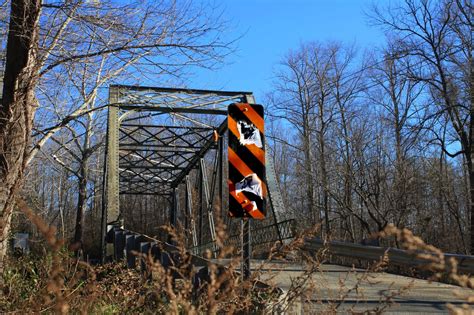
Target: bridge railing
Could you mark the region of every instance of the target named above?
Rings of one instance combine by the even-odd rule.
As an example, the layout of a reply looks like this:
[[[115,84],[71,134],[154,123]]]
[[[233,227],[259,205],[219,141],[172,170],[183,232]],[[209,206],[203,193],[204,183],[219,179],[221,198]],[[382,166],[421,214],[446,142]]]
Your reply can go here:
[[[256,228],[251,232],[251,242],[252,246],[255,246],[275,242],[281,240],[281,241],[289,239],[295,237],[295,219],[288,219],[280,222]],[[203,253],[207,250],[213,251],[214,250],[218,251],[220,249],[214,249],[213,242],[207,243],[190,249],[192,253],[197,255]],[[230,246],[239,247],[241,240],[241,234],[235,234],[228,237],[225,241],[223,246]]]
[[[141,263],[141,270],[145,270],[143,257],[150,254],[161,263],[163,267],[167,268],[174,265],[179,259],[179,254],[180,250],[172,244],[166,243],[149,236],[138,233],[117,227],[112,227],[108,233],[106,241],[112,248],[108,259],[117,261],[124,260],[129,268],[135,268]],[[208,264],[208,261],[200,257],[191,254],[191,260],[194,266],[204,266]]]
[[[254,229],[251,233],[251,241],[253,246],[274,242],[281,240],[292,239],[295,235],[294,231],[295,219],[289,219],[287,220],[275,223]],[[236,234],[229,237],[227,242],[232,245],[239,244],[240,240],[240,234]]]
[[[325,248],[328,250],[331,255],[358,259],[375,261],[380,260],[385,254],[388,258],[390,263],[398,265],[413,267],[421,267],[429,264],[433,261],[427,258],[423,258],[420,254],[429,257],[429,255],[435,256],[435,253],[431,253],[422,251],[411,251],[388,247],[369,246],[365,245],[335,241],[324,242],[323,240],[315,238],[309,238],[304,241],[303,250],[315,252]],[[457,270],[468,273],[474,274],[474,256],[447,253],[443,255],[446,261],[450,258],[456,258],[458,263]]]

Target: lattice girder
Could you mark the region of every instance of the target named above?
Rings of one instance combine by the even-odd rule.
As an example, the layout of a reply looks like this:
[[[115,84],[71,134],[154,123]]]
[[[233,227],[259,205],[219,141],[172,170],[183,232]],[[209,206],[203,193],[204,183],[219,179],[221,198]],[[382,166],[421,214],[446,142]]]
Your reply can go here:
[[[217,148],[217,144],[213,142],[216,130],[222,129],[227,111],[227,107],[230,103],[244,101],[249,92],[236,92],[158,88],[117,85],[111,86],[110,105],[118,108],[117,141],[116,148],[111,145],[111,149],[118,153],[118,191],[108,191],[109,194],[150,194],[165,195],[182,182],[184,176],[197,166],[198,157],[202,157],[207,151]]]

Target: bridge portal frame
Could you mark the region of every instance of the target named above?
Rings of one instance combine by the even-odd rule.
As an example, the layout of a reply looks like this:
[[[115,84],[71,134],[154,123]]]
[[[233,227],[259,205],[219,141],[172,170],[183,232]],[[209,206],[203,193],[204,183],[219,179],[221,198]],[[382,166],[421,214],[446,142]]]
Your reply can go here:
[[[107,127],[103,189],[102,226],[102,246],[103,260],[108,253],[113,253],[113,249],[107,249],[106,234],[114,227],[124,227],[120,211],[120,194],[151,195],[160,195],[169,200],[169,216],[171,225],[176,226],[178,207],[178,186],[184,183],[186,192],[185,213],[189,216],[192,212],[192,202],[189,179],[189,173],[194,169],[199,168],[200,205],[199,210],[200,226],[199,233],[202,233],[202,212],[207,210],[212,240],[215,244],[215,232],[213,217],[214,189],[216,185],[220,198],[221,210],[223,202],[223,137],[227,129],[227,105],[236,102],[255,103],[252,92],[241,92],[118,85],[110,85],[109,90],[108,121]],[[142,124],[140,120],[161,115],[169,115],[191,123],[195,126],[153,125]],[[204,155],[212,149],[217,151],[212,176],[211,191],[208,185],[206,172],[203,162]],[[201,114],[226,117],[216,126],[208,126],[193,117]],[[192,242],[194,247],[198,247],[197,231],[191,214],[190,221],[184,224],[192,231]],[[162,141],[154,132],[166,133],[166,140]],[[153,163],[157,156],[161,163]],[[163,152],[172,152],[172,157]],[[121,188],[128,182],[128,188]],[[134,177],[139,182],[133,183]],[[177,141],[181,145],[175,145]]]

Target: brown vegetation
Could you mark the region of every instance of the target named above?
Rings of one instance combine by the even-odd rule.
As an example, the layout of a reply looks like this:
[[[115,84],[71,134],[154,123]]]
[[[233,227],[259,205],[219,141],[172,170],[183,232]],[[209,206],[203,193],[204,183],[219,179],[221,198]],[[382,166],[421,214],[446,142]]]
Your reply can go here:
[[[350,294],[363,301],[359,286],[372,280],[372,274],[392,267],[386,256],[373,263],[350,285],[341,278],[338,303],[322,302],[314,281],[323,263],[333,259],[325,248],[317,253],[300,250],[305,230],[323,226],[311,235],[357,243],[374,236],[381,244],[407,249],[431,261],[419,275],[453,283],[463,288],[473,288],[473,277],[458,272],[456,259],[446,259],[443,252],[474,253],[474,81],[472,1],[466,0],[404,0],[386,9],[374,7],[370,20],[387,31],[387,46],[361,55],[354,47],[339,43],[305,43],[291,50],[278,68],[272,91],[263,102],[267,105],[267,138],[286,206],[277,219],[296,218],[297,230],[303,234],[289,245],[273,250],[250,280],[243,281],[235,271],[240,260],[234,258],[226,268],[209,262],[207,281],[195,286],[196,269],[189,263],[190,231],[173,233],[182,257],[180,264],[169,269],[139,253],[146,266],[141,272],[125,268],[123,261],[99,266],[86,263],[100,257],[101,232],[99,224],[103,202],[104,135],[106,131],[107,85],[118,80],[140,81],[135,74],[174,78],[187,71],[189,66],[214,67],[229,51],[229,43],[219,40],[224,25],[221,19],[201,8],[169,2],[133,1],[118,8],[112,1],[75,1],[56,4],[33,0],[21,0],[2,3],[0,15],[4,26],[9,25],[3,97],[0,112],[0,260],[0,312],[165,313],[245,313],[251,311],[287,311],[299,301],[328,312],[337,312]],[[174,230],[160,228],[169,220],[165,199],[158,196],[121,196],[121,211],[129,229],[165,240]],[[284,295],[271,285],[273,279],[262,270],[275,259],[285,260],[291,257],[306,267]],[[12,257],[3,265],[8,239],[16,231],[28,232],[35,246],[31,256]],[[225,235],[237,233],[239,225],[226,218],[227,229],[218,230],[222,259],[231,255],[235,249],[223,247]],[[386,296],[372,311],[378,314],[393,305],[394,298],[412,289],[408,284]],[[205,244],[210,239],[207,223],[192,210],[182,218],[201,222],[200,241]],[[460,308],[450,305],[452,313],[468,313],[473,296],[462,291],[466,304]],[[70,242],[83,248],[85,261],[72,256]]]
[[[327,293],[323,293],[326,289],[314,278],[322,273],[321,266],[330,257],[326,248],[314,254],[300,249],[304,239],[318,231],[308,231],[298,237],[291,243],[281,248],[273,247],[267,260],[263,261],[249,280],[243,282],[236,270],[241,260],[233,259],[224,267],[210,262],[205,269],[208,275],[207,280],[198,283],[194,280],[197,271],[190,263],[191,256],[186,251],[179,234],[172,229],[166,228],[176,241],[180,252],[180,263],[166,269],[150,256],[137,254],[145,263],[145,269],[139,270],[126,268],[124,262],[118,262],[94,266],[78,260],[63,247],[63,242],[55,237],[55,229],[49,227],[20,200],[18,204],[21,210],[39,229],[48,245],[42,257],[38,255],[19,257],[10,260],[2,275],[0,312],[46,312],[67,313],[71,312],[112,314],[125,312],[134,313],[156,313],[179,314],[218,313],[241,314],[252,312],[291,312],[298,304],[308,311],[323,313],[336,313],[349,297],[357,296],[362,304],[365,298],[360,288],[365,284],[375,280],[374,274],[385,270],[390,263],[386,255],[371,265],[362,273],[357,273],[355,282],[345,283],[347,278],[340,278],[337,302],[325,301]],[[432,272],[434,281],[447,277],[462,288],[474,288],[474,278],[457,272],[455,260],[446,261],[441,251],[425,243],[409,231],[389,226],[379,235],[384,238],[395,237],[404,248],[413,251],[428,251],[437,255],[429,255],[431,262],[422,268]],[[296,254],[298,262],[305,266],[300,275],[292,280],[290,288],[284,294],[277,288],[271,285],[279,271],[273,265],[276,259],[282,262],[289,253]],[[386,288],[390,294],[380,298],[379,303],[366,311],[377,314],[396,306],[395,298],[409,294],[413,284],[409,283],[397,289]],[[459,296],[467,302],[460,306],[448,305],[452,313],[461,314],[470,312],[469,303],[473,303],[473,295],[460,290]],[[226,257],[236,249],[222,246],[220,258]],[[219,233],[218,243],[221,247],[225,240],[225,233]],[[269,276],[264,269],[270,267],[277,273]],[[351,310],[357,313],[357,305],[353,305]],[[257,279],[264,277],[266,285]]]

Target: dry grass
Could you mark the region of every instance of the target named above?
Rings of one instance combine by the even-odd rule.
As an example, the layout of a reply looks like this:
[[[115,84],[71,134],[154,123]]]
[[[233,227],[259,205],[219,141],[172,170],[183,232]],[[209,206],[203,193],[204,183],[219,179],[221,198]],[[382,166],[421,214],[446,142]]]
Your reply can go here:
[[[261,263],[250,279],[243,281],[237,271],[240,264],[240,258],[229,259],[226,268],[209,261],[200,271],[191,264],[192,257],[184,246],[183,233],[177,233],[168,227],[167,232],[172,235],[177,246],[177,259],[171,267],[165,268],[150,256],[137,253],[138,259],[146,264],[143,270],[127,269],[124,262],[92,266],[78,260],[64,246],[64,242],[56,238],[56,231],[49,227],[20,200],[18,204],[20,209],[43,235],[47,249],[42,257],[24,257],[12,258],[2,274],[0,312],[43,313],[79,313],[114,314],[118,313],[211,314],[291,313],[295,304],[301,303],[306,310],[328,314],[340,312],[347,298],[356,296],[361,304],[366,299],[362,286],[375,281],[374,274],[386,269],[390,262],[386,255],[362,272],[345,273],[339,280],[339,288],[329,300],[321,299],[329,292],[322,293],[321,280],[325,278],[321,266],[328,258],[328,249],[324,248],[316,253],[311,253],[301,250],[304,238],[316,234],[318,227],[295,238],[291,243],[281,247],[275,245],[270,251],[269,258]],[[379,236],[386,237],[395,237],[405,249],[416,252],[422,251],[434,253],[434,255],[421,254],[431,261],[424,268],[434,271],[433,281],[446,276],[461,287],[472,288],[474,281],[472,277],[458,273],[456,260],[444,258],[444,254],[433,246],[428,245],[409,231],[389,226]],[[291,284],[284,294],[276,287],[274,279],[266,270],[274,267],[273,261],[288,261],[288,259],[304,267],[298,275],[292,279]],[[410,284],[400,288],[387,288],[390,293],[380,299],[378,304],[365,312],[377,314],[382,313],[395,305],[395,298],[406,294],[412,288]],[[236,257],[234,248],[225,246],[225,227],[219,223],[217,244],[221,249],[217,258]],[[474,295],[464,296],[460,291],[459,296],[467,302],[460,307],[449,305],[449,310],[456,314],[472,314],[469,304],[474,301]],[[357,313],[356,305],[347,312]],[[357,279],[349,284],[348,277]],[[196,281],[198,273],[203,281]],[[265,284],[257,279],[265,279]]]
[[[470,275],[460,273],[457,268],[458,264],[457,260],[452,257],[447,258],[443,252],[434,246],[426,243],[419,237],[415,236],[409,229],[400,229],[392,225],[388,225],[383,232],[380,233],[380,236],[385,238],[394,237],[398,240],[403,248],[409,251],[417,254],[417,257],[422,258],[428,261],[426,265],[420,268],[433,272],[433,275],[430,280],[435,281],[443,280],[447,279],[462,288],[474,289],[474,278]],[[454,292],[457,297],[465,301],[460,307],[450,304],[446,305],[452,314],[473,314],[474,310],[470,304],[474,303],[474,292],[466,293],[466,291],[458,290]]]

